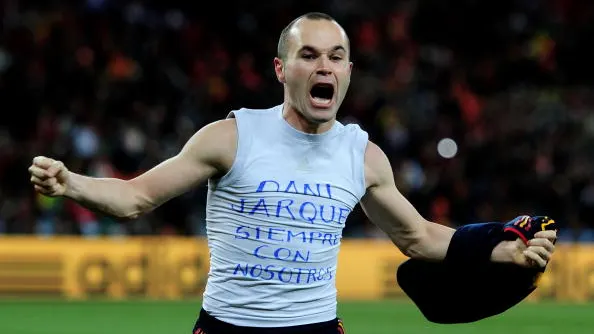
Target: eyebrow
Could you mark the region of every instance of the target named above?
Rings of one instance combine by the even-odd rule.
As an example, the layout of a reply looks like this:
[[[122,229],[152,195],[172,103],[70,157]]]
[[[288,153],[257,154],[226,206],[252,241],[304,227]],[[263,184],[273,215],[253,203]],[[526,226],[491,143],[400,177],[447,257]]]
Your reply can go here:
[[[318,52],[318,51],[315,47],[308,45],[303,45],[298,51],[298,52],[307,51],[314,52]],[[342,50],[342,51],[346,52],[346,48],[341,45],[336,45],[330,50],[333,52]]]

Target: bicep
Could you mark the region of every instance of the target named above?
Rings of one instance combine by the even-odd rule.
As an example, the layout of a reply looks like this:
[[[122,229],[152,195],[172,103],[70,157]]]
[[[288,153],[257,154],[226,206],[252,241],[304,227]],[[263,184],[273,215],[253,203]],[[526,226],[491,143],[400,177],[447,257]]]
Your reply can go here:
[[[426,221],[405,197],[401,194],[393,183],[382,183],[382,184],[370,187],[361,201],[361,207],[371,222],[378,226],[381,230],[385,232],[398,248],[407,254],[411,246],[416,243],[424,237],[425,230],[424,225]]]
[[[384,231],[401,251],[410,256],[429,258],[443,258],[454,230],[448,227],[433,223],[425,219],[397,188],[394,180],[392,168],[387,157],[375,144],[371,143],[368,148],[365,161],[366,169],[366,181],[368,185],[367,192],[361,202],[362,208],[371,221]]]
[[[235,125],[235,120],[227,120],[208,125],[200,130],[191,137],[177,155],[166,160],[139,176],[129,181],[135,187],[141,192],[152,207],[158,206],[172,198],[190,190],[218,174],[223,173],[225,168],[232,163],[236,149],[235,138],[236,134]]]

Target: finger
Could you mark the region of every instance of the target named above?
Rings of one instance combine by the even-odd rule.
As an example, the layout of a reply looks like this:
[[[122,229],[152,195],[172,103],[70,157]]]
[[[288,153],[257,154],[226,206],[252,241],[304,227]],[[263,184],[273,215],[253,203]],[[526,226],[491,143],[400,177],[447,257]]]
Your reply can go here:
[[[50,168],[55,161],[54,159],[42,156],[38,156],[38,157],[33,158],[33,165],[39,166],[40,167],[46,169]]]
[[[54,161],[48,169],[47,173],[49,177],[54,177],[62,170],[64,166],[62,162],[60,161]]]
[[[536,233],[535,233],[534,237],[537,238],[543,238],[551,240],[555,240],[557,237],[557,231],[553,230],[548,230],[544,231],[540,231]]]
[[[51,192],[51,190],[38,185],[34,185],[34,187],[35,191],[36,191],[43,194],[50,194]]]
[[[534,263],[540,267],[545,267],[547,263],[544,259],[539,256],[539,254],[538,254],[533,251],[529,249],[528,249],[523,252],[523,253],[528,260],[532,260]]]
[[[33,175],[32,177],[31,175],[30,181],[35,185],[37,185],[42,186],[44,181],[44,180],[38,177]]]
[[[50,188],[56,185],[58,183],[57,182],[56,178],[54,178],[42,179],[35,176],[33,176],[31,177],[31,181],[34,185],[38,185],[43,187]]]
[[[531,246],[539,246],[544,247],[547,251],[551,253],[554,252],[555,246],[551,240],[543,238],[536,238],[538,239],[533,239],[529,240],[528,245]]]
[[[44,184],[48,187],[55,187],[53,186],[57,185],[57,179],[55,177],[51,177],[44,181]]]
[[[53,159],[42,156],[38,156],[33,159],[33,165],[35,165],[45,169],[49,168],[53,163],[54,161]]]
[[[549,261],[552,255],[548,250],[541,246],[530,246],[527,250],[531,251],[537,254],[543,259],[547,262]]]
[[[47,172],[46,170],[41,168],[34,165],[28,168],[31,175],[35,176],[35,177],[43,179],[49,177],[47,176]]]

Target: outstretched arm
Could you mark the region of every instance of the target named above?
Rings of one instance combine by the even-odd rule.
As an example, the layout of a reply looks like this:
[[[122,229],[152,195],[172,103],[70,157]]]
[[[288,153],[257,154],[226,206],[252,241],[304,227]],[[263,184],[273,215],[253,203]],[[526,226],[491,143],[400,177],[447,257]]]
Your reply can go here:
[[[398,248],[408,257],[429,260],[443,260],[446,255],[455,230],[451,228],[426,220],[398,190],[394,182],[393,172],[388,159],[382,150],[375,143],[369,142],[365,155],[365,172],[367,187],[367,192],[361,202],[362,208],[371,221],[384,231]],[[556,236],[555,231],[543,231],[536,235],[527,247],[520,241],[502,241],[492,251],[491,260],[498,262],[512,262],[527,266],[536,264],[544,267],[549,259],[554,248],[552,241]]]
[[[85,206],[119,218],[133,219],[156,208],[165,202],[187,191],[218,174],[224,174],[232,164],[236,149],[236,124],[234,118],[209,124],[192,136],[177,155],[164,161],[150,170],[131,180],[123,180],[115,178],[96,178],[86,176],[69,171],[61,161],[41,156],[35,157],[29,170],[35,190],[50,196],[64,196],[72,199]]]

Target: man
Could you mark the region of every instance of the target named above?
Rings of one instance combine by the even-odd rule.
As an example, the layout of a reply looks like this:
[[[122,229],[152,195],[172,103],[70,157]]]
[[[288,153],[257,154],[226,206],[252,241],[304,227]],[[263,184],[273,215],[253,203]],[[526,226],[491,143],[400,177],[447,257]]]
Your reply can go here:
[[[208,181],[207,233],[211,256],[211,264],[201,312],[193,332],[210,334],[233,333],[341,333],[342,325],[337,317],[335,280],[337,256],[343,227],[349,212],[359,203],[371,220],[383,230],[403,253],[415,259],[443,261],[456,231],[424,219],[396,188],[390,163],[380,148],[368,140],[367,134],[356,125],[343,125],[336,121],[336,115],[349,86],[351,71],[349,39],[340,25],[328,15],[311,12],[294,20],[281,33],[274,68],[278,81],[284,85],[284,104],[264,110],[243,109],[231,112],[228,118],[205,126],[190,139],[178,154],[132,180],[91,178],[71,172],[60,162],[44,157],[35,157],[29,170],[35,190],[50,196],[65,196],[87,206],[116,217],[133,219],[154,209],[168,200]],[[545,267],[553,251],[554,230],[538,233],[527,245],[513,241],[501,241],[488,252],[489,261],[539,267]]]

